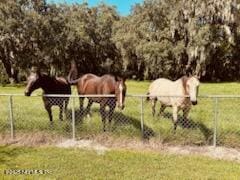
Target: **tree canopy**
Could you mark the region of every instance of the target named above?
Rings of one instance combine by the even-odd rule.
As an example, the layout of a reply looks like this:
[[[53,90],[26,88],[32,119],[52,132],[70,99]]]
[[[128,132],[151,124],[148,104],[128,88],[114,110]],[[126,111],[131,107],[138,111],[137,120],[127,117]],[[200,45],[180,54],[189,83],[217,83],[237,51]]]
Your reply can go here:
[[[202,80],[211,81],[231,81],[240,79],[240,64],[239,60],[240,50],[239,0],[233,0],[146,0],[141,4],[135,4],[130,15],[123,17],[118,14],[115,8],[102,3],[95,7],[89,7],[87,3],[69,5],[65,4],[47,4],[45,0],[1,0],[0,5],[0,81],[18,82],[24,78],[29,68],[36,65],[53,75],[62,75],[66,76],[70,68],[71,61],[75,61],[81,74],[90,72],[97,74],[131,72],[132,77],[139,79],[152,79],[163,77],[174,79],[186,74],[198,74]]]

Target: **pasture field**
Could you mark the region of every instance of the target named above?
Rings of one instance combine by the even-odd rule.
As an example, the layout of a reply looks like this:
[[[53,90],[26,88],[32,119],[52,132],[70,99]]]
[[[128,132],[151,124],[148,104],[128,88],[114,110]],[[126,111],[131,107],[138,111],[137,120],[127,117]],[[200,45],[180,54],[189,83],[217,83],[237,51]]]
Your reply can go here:
[[[141,130],[141,105],[142,99],[139,97],[132,97],[130,96],[125,98],[125,109],[121,111],[117,109],[114,114],[112,128],[107,130],[112,137],[118,137],[127,138],[131,137],[138,138],[153,139],[163,143],[183,145],[213,145],[214,131],[216,132],[217,145],[232,147],[240,147],[240,115],[239,111],[240,103],[240,98],[221,98],[217,99],[202,97],[198,98],[198,105],[193,107],[189,115],[189,122],[183,120],[180,111],[179,126],[174,134],[173,131],[171,108],[167,108],[162,118],[157,116],[153,117],[151,111],[151,102],[146,102],[143,98],[143,108],[144,130]],[[89,138],[103,132],[101,118],[99,112],[99,105],[95,103],[91,111],[91,117],[81,117],[78,110],[79,104],[77,98],[70,99],[66,120],[59,122],[58,117],[58,109],[54,108],[53,112],[54,120],[54,124],[50,125],[47,114],[43,107],[41,97],[35,97],[13,96],[13,111],[15,130],[16,135],[19,133],[36,132],[43,131],[52,134],[58,134],[68,138],[72,137],[72,117],[71,106],[74,99],[75,104],[74,108],[76,117],[76,138]],[[199,90],[200,96],[205,95],[239,95],[240,83],[202,83]],[[9,96],[0,96],[0,128],[1,134],[9,134]],[[139,82],[129,80],[127,83],[127,92],[129,95],[146,94],[150,81]],[[23,94],[24,88],[22,85],[17,87],[0,87],[0,94],[12,94],[19,93]],[[40,90],[39,90],[32,94],[42,95]],[[158,111],[160,105],[155,109]],[[76,94],[74,87],[73,89],[74,94]]]
[[[122,150],[113,150],[105,152],[105,154],[98,154],[94,151],[75,149],[65,149],[50,147],[44,147],[36,148],[0,146],[0,179],[174,179],[178,178],[183,179],[240,179],[240,168],[239,163],[220,160],[214,160],[206,157],[194,156],[183,156],[171,155],[149,152],[137,152]],[[8,175],[4,174],[4,170],[11,170],[23,169],[28,170],[44,170],[48,172],[47,174],[19,175]]]

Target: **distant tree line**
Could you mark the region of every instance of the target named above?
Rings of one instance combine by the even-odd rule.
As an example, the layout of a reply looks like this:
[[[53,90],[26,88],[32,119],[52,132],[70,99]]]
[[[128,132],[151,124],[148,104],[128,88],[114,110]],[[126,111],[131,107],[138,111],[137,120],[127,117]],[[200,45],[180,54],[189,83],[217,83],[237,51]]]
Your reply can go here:
[[[240,9],[239,0],[157,0],[146,0],[141,4],[136,4],[132,9],[131,14],[125,17],[118,14],[115,8],[102,3],[95,7],[88,7],[87,3],[69,5],[65,4],[49,4],[44,0],[0,0],[0,82],[18,82],[24,80],[31,66],[38,66],[52,75],[61,75],[66,76],[70,68],[71,61],[76,61],[80,74],[91,72],[96,74],[113,73],[119,74],[129,72],[130,78],[143,79],[154,79],[160,77],[175,79],[187,73],[200,75],[202,80],[209,81],[232,81],[240,79]]]

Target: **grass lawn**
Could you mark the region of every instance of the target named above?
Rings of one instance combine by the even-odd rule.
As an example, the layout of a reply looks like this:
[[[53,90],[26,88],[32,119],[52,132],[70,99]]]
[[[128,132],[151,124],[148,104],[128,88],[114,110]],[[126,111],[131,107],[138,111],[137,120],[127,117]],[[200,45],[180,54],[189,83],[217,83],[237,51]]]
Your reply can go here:
[[[71,179],[240,179],[240,167],[238,163],[219,160],[213,160],[209,158],[197,156],[183,156],[171,155],[148,152],[116,151],[118,150],[109,151],[102,155],[98,155],[95,151],[91,151],[75,149],[45,148],[47,147],[36,148],[14,147],[0,146],[0,179]],[[4,175],[4,170],[8,170],[10,169],[28,169],[47,170],[50,174],[40,175]]]
[[[219,99],[217,111],[217,122],[214,121],[215,100],[210,98],[198,98],[198,106],[194,106],[190,112],[188,126],[181,116],[181,111],[179,118],[179,125],[176,133],[171,132],[173,125],[171,121],[172,113],[171,108],[167,108],[162,117],[152,117],[151,108],[151,104],[144,101],[143,107],[144,115],[144,138],[154,138],[164,143],[183,145],[211,145],[213,141],[214,126],[216,123],[217,131],[217,144],[232,147],[240,147],[240,116],[239,112],[240,98],[228,99]],[[71,99],[67,116],[67,120],[60,122],[58,120],[58,109],[53,107],[54,125],[50,126],[47,114],[43,107],[41,97],[18,97],[13,97],[13,107],[14,121],[16,132],[45,131],[52,133],[60,134],[68,137],[72,137],[71,108],[72,99]],[[116,109],[113,120],[113,126],[111,132],[112,136],[135,137],[142,138],[140,111],[141,113],[141,99],[137,97],[127,97],[125,105],[126,107],[122,112]],[[85,117],[79,117],[78,104],[78,99],[75,98],[76,128],[76,138],[90,137],[102,132],[102,124],[99,112],[99,105],[95,104],[92,109],[92,114],[91,118]],[[200,95],[223,95],[231,94],[239,95],[240,83],[202,83],[200,87]],[[7,96],[0,96],[0,131],[3,133],[9,133],[9,100]],[[150,81],[141,82],[129,80],[127,83],[127,94],[146,94]],[[12,94],[19,93],[23,94],[24,86],[12,87],[7,87],[0,87],[0,94]],[[41,96],[41,91],[39,90],[33,93]],[[74,94],[77,94],[74,88]],[[158,111],[159,105],[156,110]]]

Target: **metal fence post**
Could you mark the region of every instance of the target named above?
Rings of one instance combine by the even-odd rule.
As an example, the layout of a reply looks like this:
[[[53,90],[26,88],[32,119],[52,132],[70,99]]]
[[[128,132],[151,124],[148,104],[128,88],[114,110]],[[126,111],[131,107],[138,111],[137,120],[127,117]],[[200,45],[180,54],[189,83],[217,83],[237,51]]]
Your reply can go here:
[[[216,147],[217,143],[217,131],[218,117],[218,98],[216,98],[218,97],[214,98],[214,129],[213,142],[213,146]]]
[[[140,102],[141,110],[140,114],[141,118],[141,129],[142,137],[144,140],[144,110],[143,105],[144,107],[143,102],[143,96],[141,96],[141,104]]]
[[[11,134],[11,138],[14,139],[14,124],[13,120],[14,122],[13,117],[13,106],[12,97],[10,94],[9,99],[9,116],[10,126]]]
[[[72,139],[75,140],[75,100],[73,96],[72,99]]]

